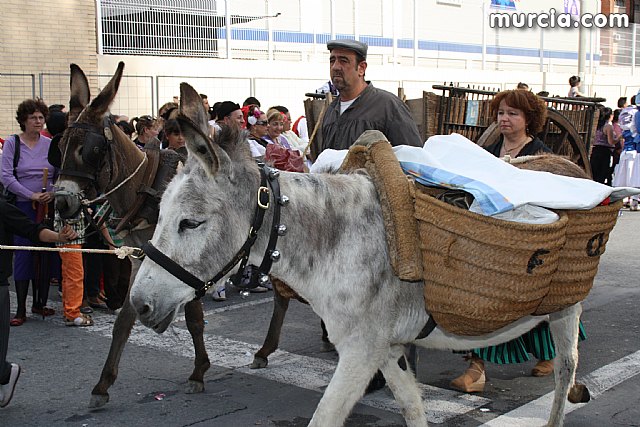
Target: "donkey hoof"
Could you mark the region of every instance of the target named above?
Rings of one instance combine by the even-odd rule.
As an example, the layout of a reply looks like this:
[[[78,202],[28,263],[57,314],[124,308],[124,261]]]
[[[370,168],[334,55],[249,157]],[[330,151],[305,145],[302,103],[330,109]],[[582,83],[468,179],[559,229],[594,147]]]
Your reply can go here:
[[[589,402],[591,398],[590,393],[587,387],[583,384],[575,383],[571,388],[568,395],[568,401],[575,404],[580,403],[585,403]]]
[[[186,387],[185,392],[187,394],[191,394],[200,393],[204,391],[204,383],[200,381],[190,380],[189,380]]]
[[[268,363],[268,359],[256,356],[254,356],[254,359],[250,366],[250,369],[262,369],[267,367]]]
[[[89,408],[95,409],[98,408],[103,407],[109,400],[109,395],[107,394],[92,394],[90,399]]]

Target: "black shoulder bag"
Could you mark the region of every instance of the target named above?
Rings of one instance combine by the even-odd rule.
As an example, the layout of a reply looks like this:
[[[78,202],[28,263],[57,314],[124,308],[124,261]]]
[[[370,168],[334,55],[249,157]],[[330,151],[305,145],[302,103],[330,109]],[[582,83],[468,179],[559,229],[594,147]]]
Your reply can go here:
[[[17,172],[16,170],[19,162],[20,154],[20,148],[21,142],[19,137],[16,133],[15,138],[15,151],[13,159],[13,175],[17,178]],[[2,191],[2,197],[9,203],[15,205],[17,198],[16,194],[12,193],[7,188],[3,186]]]

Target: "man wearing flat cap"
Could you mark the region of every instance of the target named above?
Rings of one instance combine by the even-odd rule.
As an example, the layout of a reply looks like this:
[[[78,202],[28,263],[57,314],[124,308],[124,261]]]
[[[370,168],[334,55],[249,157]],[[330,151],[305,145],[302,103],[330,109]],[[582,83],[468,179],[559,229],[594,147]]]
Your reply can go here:
[[[407,107],[397,96],[381,89],[376,88],[369,82],[365,81],[366,61],[368,45],[359,41],[346,39],[328,41],[327,47],[330,52],[330,72],[332,84],[339,90],[339,96],[334,100],[325,113],[322,125],[322,144],[314,150],[314,154],[318,154],[325,149],[348,149],[365,130],[380,130],[393,145],[408,145],[421,147],[423,144],[416,125]]]

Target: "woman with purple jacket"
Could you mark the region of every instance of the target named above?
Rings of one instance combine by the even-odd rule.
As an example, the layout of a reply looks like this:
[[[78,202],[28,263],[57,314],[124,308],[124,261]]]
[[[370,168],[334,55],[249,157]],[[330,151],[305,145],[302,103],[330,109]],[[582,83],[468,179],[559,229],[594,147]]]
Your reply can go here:
[[[40,99],[28,99],[19,104],[16,114],[16,119],[20,126],[21,133],[7,137],[3,149],[1,168],[1,178],[5,189],[16,195],[16,206],[35,222],[38,205],[48,205],[53,199],[53,186],[56,170],[47,160],[48,153],[51,140],[40,134],[44,127],[48,112],[48,106]],[[15,251],[13,275],[16,287],[17,301],[17,313],[11,321],[11,326],[21,326],[26,319],[26,300],[29,282],[33,282],[33,299],[32,312],[44,316],[54,315],[54,310],[46,306],[48,294],[49,277],[35,277],[35,254],[29,251]],[[31,245],[31,241],[15,235],[13,244],[25,246]],[[40,265],[47,270],[50,263],[50,256],[42,256]],[[14,156],[18,156],[18,162],[14,170]]]

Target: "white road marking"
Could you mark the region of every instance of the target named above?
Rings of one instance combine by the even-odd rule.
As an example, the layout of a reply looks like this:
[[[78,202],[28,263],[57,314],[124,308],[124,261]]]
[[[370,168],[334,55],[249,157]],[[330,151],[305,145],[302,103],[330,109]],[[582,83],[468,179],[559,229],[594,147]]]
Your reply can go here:
[[[336,368],[335,361],[300,355],[278,350],[269,357],[269,364],[267,368],[253,370],[248,367],[260,345],[247,343],[211,334],[205,334],[205,345],[210,359],[213,364],[247,374],[322,393],[328,384]],[[442,423],[448,420],[462,415],[489,403],[489,399],[419,383],[425,405],[425,412],[429,421],[433,423]],[[191,338],[187,330],[173,325],[161,336],[137,322],[129,339],[129,343],[168,352],[178,356],[193,359],[194,353]],[[359,403],[394,413],[400,413],[400,409],[397,405],[390,391],[385,388],[362,398]],[[115,315],[101,313],[96,311],[93,316],[94,326],[80,329],[88,333],[96,334],[111,339]],[[244,308],[265,302],[271,302],[271,297],[262,300],[242,303]],[[50,301],[48,305],[61,314],[62,310],[61,303]],[[62,325],[64,320],[57,315],[46,321]],[[210,312],[218,313],[228,311],[230,306],[215,309]]]
[[[611,388],[635,376],[640,374],[640,350],[604,366],[577,380],[586,385],[590,392],[593,400]],[[524,427],[546,425],[553,399],[553,391],[531,402],[498,417],[483,425],[489,427],[506,427],[515,426]],[[572,404],[568,403],[565,407],[565,414],[569,413],[584,406],[586,404]]]
[[[273,302],[273,296],[268,298],[264,298],[228,305],[214,309],[205,311],[204,315],[205,319],[208,316],[236,310],[244,308]],[[185,322],[185,314],[176,316],[175,322]],[[209,296],[207,295],[205,298]]]
[[[299,355],[278,350],[270,356],[268,368],[255,370],[247,368],[260,346],[205,333],[205,345],[211,361],[217,365],[244,373],[322,393],[330,380],[336,365],[334,361]],[[488,404],[490,400],[479,396],[460,393],[419,383],[429,423],[441,423]],[[578,380],[589,388],[593,399],[626,380],[640,374],[640,350],[600,368]],[[187,358],[194,358],[194,353],[191,338],[187,330],[173,325],[162,336],[136,323],[128,342],[141,346],[154,348]],[[488,427],[524,427],[546,425],[553,398],[553,391],[482,425]],[[359,403],[391,412],[401,413],[389,390],[385,388],[362,398]],[[111,338],[115,316],[98,312],[93,317],[95,325],[81,330],[90,333],[96,333],[107,338]],[[205,315],[214,314],[270,302],[271,297],[208,310]],[[566,403],[565,415],[585,405]],[[46,321],[61,325],[65,322],[60,317],[56,316]],[[62,313],[61,303],[50,301],[48,305]],[[31,297],[28,297],[27,306],[31,305]],[[15,311],[14,297],[11,310]]]

